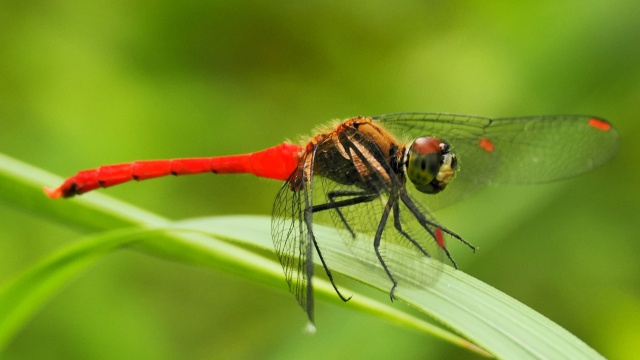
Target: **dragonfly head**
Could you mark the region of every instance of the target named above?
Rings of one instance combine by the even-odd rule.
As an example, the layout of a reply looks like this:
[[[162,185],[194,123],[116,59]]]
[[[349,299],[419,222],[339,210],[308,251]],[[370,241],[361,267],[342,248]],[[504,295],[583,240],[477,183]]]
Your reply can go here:
[[[431,194],[435,194],[445,189],[448,183],[453,179],[457,165],[457,160],[455,154],[450,151],[450,145],[434,137],[421,137],[413,141],[406,151],[404,162],[406,175],[418,190],[424,193]]]

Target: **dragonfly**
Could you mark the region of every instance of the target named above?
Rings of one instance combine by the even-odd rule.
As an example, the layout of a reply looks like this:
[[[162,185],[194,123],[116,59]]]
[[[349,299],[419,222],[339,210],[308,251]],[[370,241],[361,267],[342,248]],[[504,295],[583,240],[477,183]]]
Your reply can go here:
[[[285,143],[260,151],[239,155],[166,160],[140,161],[100,167],[79,172],[54,189],[44,188],[50,198],[65,198],[135,180],[139,181],[162,176],[206,173],[223,174],[243,173],[284,181],[274,203],[271,231],[275,250],[280,261],[290,290],[306,313],[310,323],[314,324],[314,302],[312,280],[316,253],[337,295],[344,301],[351,299],[340,292],[321,247],[322,240],[315,236],[313,223],[323,214],[329,214],[330,220],[354,254],[370,254],[384,271],[391,284],[389,295],[393,302],[398,283],[393,266],[404,260],[386,249],[384,244],[401,244],[420,257],[437,259],[458,267],[446,245],[453,238],[475,251],[474,246],[436,220],[431,211],[453,204],[489,184],[524,184],[543,183],[579,175],[605,164],[618,150],[619,134],[608,121],[595,116],[566,115],[496,118],[440,113],[395,113],[368,117],[356,117],[332,124],[301,144]]]

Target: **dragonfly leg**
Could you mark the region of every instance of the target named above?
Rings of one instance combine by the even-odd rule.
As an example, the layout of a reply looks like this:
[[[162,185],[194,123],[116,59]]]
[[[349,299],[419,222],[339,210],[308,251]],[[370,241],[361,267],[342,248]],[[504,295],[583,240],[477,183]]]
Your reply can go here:
[[[379,194],[372,193],[358,190],[359,191],[333,191],[328,194],[330,201],[327,203],[313,206],[313,212],[316,212],[333,209],[337,212],[341,220],[354,239],[356,236],[355,230],[353,230],[340,210],[340,208],[372,201],[378,198]],[[355,196],[346,200],[334,201],[337,197],[341,197],[344,196]]]
[[[312,215],[315,205],[306,209],[305,210],[305,223],[307,227],[310,239],[314,246],[323,266],[332,286],[342,301],[346,302],[350,300],[352,296],[347,297],[343,296],[339,290],[336,285],[331,271],[327,265],[322,254],[312,230]]]
[[[391,301],[395,299],[394,293],[398,283],[383,259],[379,249],[383,232],[392,206],[395,201],[393,197],[391,197],[385,206],[384,210],[381,217],[374,239],[374,247],[376,255],[384,270],[389,278],[393,284],[389,294]]]
[[[342,214],[339,210],[342,207],[373,201],[380,196],[377,194],[372,194],[368,192],[359,190],[357,191],[335,191],[329,194],[330,202],[324,204],[314,205],[304,211],[306,212],[313,213],[326,210],[336,210],[344,224],[355,238],[355,233],[351,228]],[[327,275],[334,289],[341,299],[346,302],[352,298],[350,297],[346,298],[339,291],[334,281],[333,276],[323,257],[320,249],[311,230],[311,223],[307,223],[307,227],[309,231],[312,241]],[[351,198],[339,201],[333,201],[337,198],[342,196],[356,196]]]
[[[357,199],[363,196],[366,198],[361,202],[366,202],[371,201],[378,196],[371,197],[371,193],[364,190],[337,190],[326,193],[330,203],[337,203],[336,199],[342,197],[353,196],[352,200],[353,199]],[[342,222],[353,238],[357,235],[347,221],[339,207],[334,207],[335,210]],[[342,205],[342,206],[353,205],[353,204]]]
[[[422,226],[438,243],[443,250],[454,267],[457,269],[457,265],[443,242],[438,241],[439,236],[429,227],[434,227],[454,237],[470,248],[475,252],[477,248],[462,238],[462,237],[448,229],[428,219],[424,215],[406,193],[401,193],[400,196],[403,202]]]
[[[407,233],[402,229],[402,225],[400,220],[399,207],[398,202],[394,202],[393,206],[394,218],[394,226],[398,232],[402,235],[421,252],[427,257],[431,257],[429,253],[415,240]]]
[[[369,202],[374,200],[379,197],[379,194],[365,192],[364,194],[368,194],[369,195],[364,195],[340,201],[330,202],[324,204],[314,205],[312,206],[312,210],[314,213],[330,209],[337,209],[346,206]]]
[[[333,279],[333,275],[329,267],[325,261],[317,241],[315,236],[313,233],[313,227],[312,214],[316,211],[315,209],[317,205],[312,205],[314,206],[309,207],[304,210],[305,214],[304,219],[306,225],[309,232],[309,237],[315,248],[323,268],[329,279],[331,285],[342,301],[346,302],[351,300],[351,296],[345,297],[338,289],[338,287]]]

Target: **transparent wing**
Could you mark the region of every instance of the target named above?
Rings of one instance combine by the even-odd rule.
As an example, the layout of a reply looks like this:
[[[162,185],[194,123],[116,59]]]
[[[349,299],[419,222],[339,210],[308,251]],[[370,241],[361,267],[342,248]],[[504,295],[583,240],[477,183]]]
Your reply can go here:
[[[593,117],[568,115],[504,118],[495,119],[475,116],[434,113],[398,113],[372,117],[391,132],[407,141],[424,136],[434,136],[450,143],[459,161],[459,170],[454,180],[442,194],[428,196],[428,203],[432,209],[448,205],[470,194],[487,184],[494,183],[526,184],[547,182],[571,177],[591,170],[607,162],[617,151],[619,144],[618,132],[605,120]]]
[[[310,321],[314,322],[313,310],[314,306],[311,280],[313,276],[313,267],[311,231],[305,218],[305,209],[312,205],[310,182],[306,181],[304,173],[296,171],[292,174],[292,178],[284,184],[278,194],[274,203],[272,222],[272,237],[275,249],[283,268],[290,292],[294,294],[298,302],[306,312]],[[291,183],[298,184],[299,189],[292,189]]]

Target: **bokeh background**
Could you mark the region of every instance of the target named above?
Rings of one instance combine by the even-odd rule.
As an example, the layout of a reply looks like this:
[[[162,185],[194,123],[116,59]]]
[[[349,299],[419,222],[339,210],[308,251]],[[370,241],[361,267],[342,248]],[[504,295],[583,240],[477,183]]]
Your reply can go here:
[[[0,1],[0,152],[63,176],[102,164],[133,160],[242,153],[311,135],[313,128],[334,119],[401,111],[437,111],[496,116],[578,113],[599,115],[611,120],[621,133],[621,150],[610,164],[592,173],[553,185],[491,188],[437,214],[444,223],[481,248],[473,257],[462,246],[453,249],[461,268],[551,318],[609,358],[628,358],[640,351],[639,191],[640,117],[640,1],[479,2],[449,1],[196,1],[35,1]],[[130,251],[121,251],[105,259],[70,285],[40,312],[11,344],[5,356],[14,359],[82,358],[195,359],[228,358],[454,358],[475,357],[446,343],[349,310],[349,305],[317,304],[317,335],[303,335],[304,315],[290,294],[215,271],[181,265]],[[223,214],[269,214],[279,183],[247,176],[206,176],[162,179],[110,189],[108,194],[174,219]],[[50,253],[79,239],[83,234],[32,214],[0,204],[0,282],[5,282]]]

